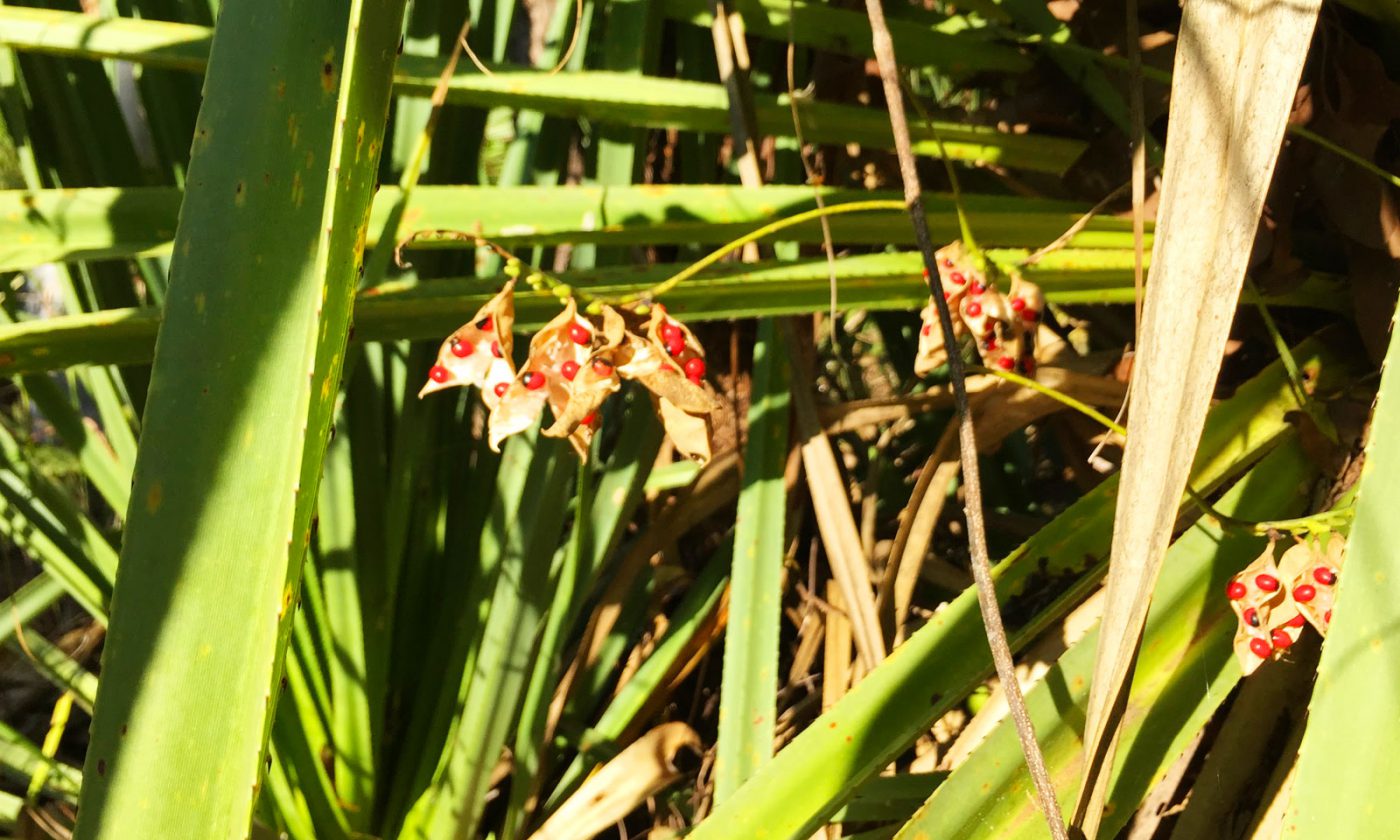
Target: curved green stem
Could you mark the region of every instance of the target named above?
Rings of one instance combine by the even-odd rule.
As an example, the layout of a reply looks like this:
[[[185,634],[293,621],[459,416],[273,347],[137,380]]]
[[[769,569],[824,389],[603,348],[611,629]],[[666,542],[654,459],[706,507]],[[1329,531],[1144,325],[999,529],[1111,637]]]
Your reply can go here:
[[[765,225],[722,246],[663,281],[648,289],[619,299],[617,303],[628,303],[652,299],[666,293],[677,285],[717,262],[733,251],[782,230],[807,222],[825,217],[849,213],[893,210],[902,211],[908,209],[904,201],[890,200],[871,200],[838,204],[802,212]]]

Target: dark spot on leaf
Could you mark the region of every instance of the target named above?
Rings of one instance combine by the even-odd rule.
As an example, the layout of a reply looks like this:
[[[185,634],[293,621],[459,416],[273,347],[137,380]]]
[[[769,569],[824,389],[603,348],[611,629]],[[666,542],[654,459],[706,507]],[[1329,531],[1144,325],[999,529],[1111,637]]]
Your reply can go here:
[[[106,768],[106,763],[105,759],[99,759],[97,766],[97,771],[99,776],[105,776]]]
[[[120,735],[125,736],[128,730],[128,726],[125,724],[123,724],[120,729]]]
[[[937,706],[941,701],[944,695],[940,692],[934,692],[931,696],[929,702],[931,706]]]

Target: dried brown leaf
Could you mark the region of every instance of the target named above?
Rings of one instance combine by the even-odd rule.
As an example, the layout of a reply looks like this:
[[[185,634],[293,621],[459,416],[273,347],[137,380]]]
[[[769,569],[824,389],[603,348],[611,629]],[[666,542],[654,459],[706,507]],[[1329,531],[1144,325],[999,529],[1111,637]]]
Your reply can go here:
[[[650,797],[679,779],[682,774],[675,764],[676,757],[684,750],[701,750],[701,739],[689,725],[679,721],[661,724],[640,737],[586,780],[532,836],[530,840],[585,840],[616,824]]]
[[[1171,129],[1165,161],[1162,199],[1144,307],[1141,340],[1131,395],[1132,410],[1113,537],[1106,607],[1086,719],[1084,775],[1072,822],[1090,840],[1097,836],[1114,756],[1118,725],[1152,593],[1170,536],[1216,380],[1254,237],[1317,16],[1320,0],[1300,0],[1290,3],[1189,3],[1185,6],[1172,89]]]

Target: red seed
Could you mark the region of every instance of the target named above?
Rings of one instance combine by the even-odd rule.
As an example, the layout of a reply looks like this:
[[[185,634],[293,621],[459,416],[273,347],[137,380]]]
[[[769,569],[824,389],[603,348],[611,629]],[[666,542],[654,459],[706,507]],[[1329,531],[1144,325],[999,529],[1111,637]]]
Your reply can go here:
[[[451,378],[451,374],[448,369],[440,365],[434,365],[430,370],[429,375],[432,380],[438,383],[445,383]]]
[[[575,377],[579,369],[579,364],[572,360],[567,360],[561,364],[560,370],[565,379],[572,381]]]
[[[1015,361],[1009,356],[1003,356],[998,359],[998,366],[1004,370],[1010,371],[1015,367]]]
[[[493,328],[494,322],[492,317],[489,316],[477,323],[477,328],[483,331],[491,331]]]
[[[678,356],[685,351],[685,342],[683,337],[678,331],[667,339],[665,344],[667,352],[672,356]]]
[[[508,383],[503,382],[496,385],[493,390],[497,397],[503,397],[508,389]]]
[[[697,356],[686,361],[683,366],[686,375],[693,380],[698,380],[705,375],[707,367],[704,359]]]
[[[1256,608],[1249,608],[1244,611],[1242,618],[1251,627],[1259,627],[1260,623]]]
[[[605,359],[598,358],[592,362],[592,368],[597,375],[602,376],[610,376],[613,372],[613,364]]]
[[[982,308],[980,304],[976,302],[969,302],[966,307],[966,313],[968,317],[979,317],[982,311]]]
[[[969,293],[974,296],[983,294],[986,290],[986,287],[980,283],[974,282],[969,289]]]
[[[949,276],[949,280],[956,285],[963,285],[967,282],[965,276],[960,272],[954,271]]]
[[[498,341],[493,341],[491,347],[492,352],[495,357],[499,358],[503,358],[503,354],[500,346]]]
[[[676,325],[670,322],[663,322],[660,328],[660,334],[663,342],[668,344],[675,338],[680,338],[683,340],[683,334],[680,328]]]
[[[1243,598],[1247,593],[1247,588],[1245,584],[1239,581],[1231,581],[1227,587],[1227,597],[1232,600],[1237,600]]]
[[[1279,580],[1270,574],[1261,574],[1255,577],[1255,582],[1258,588],[1266,592],[1276,592],[1279,588]]]
[[[1027,358],[1022,361],[1022,369],[1026,375],[1033,375],[1036,368],[1036,364],[1033,358]]]
[[[536,371],[531,371],[524,374],[522,378],[523,384],[530,390],[537,390],[543,387],[546,383],[546,379],[544,375]]]
[[[1300,603],[1307,603],[1314,599],[1316,591],[1312,585],[1304,584],[1294,588],[1293,593],[1294,600]]]
[[[928,336],[931,335],[931,325],[927,324],[924,324],[921,330],[921,334],[924,336]]]
[[[954,262],[950,259],[945,258],[943,261],[943,266],[950,269],[954,266]]]
[[[453,355],[459,358],[464,358],[471,355],[474,351],[473,347],[470,343],[461,341],[453,338],[450,349]]]
[[[574,343],[581,345],[587,345],[591,343],[592,339],[592,333],[585,327],[577,323],[572,323],[569,328],[569,336]]]
[[[1313,576],[1316,581],[1321,584],[1330,586],[1335,584],[1336,580],[1336,575],[1329,567],[1318,567],[1313,570]]]
[[[1014,297],[1010,299],[1009,303],[1013,311],[1019,312],[1025,309],[1026,303],[1024,299],[1020,297]]]
[[[1285,623],[1285,626],[1294,628],[1301,627],[1306,623],[1306,618],[1300,613]]]
[[[591,428],[596,424],[598,418],[596,413],[590,413],[582,419],[581,424]]]
[[[1271,639],[1274,647],[1280,649],[1285,649],[1291,646],[1293,639],[1284,629],[1280,628],[1273,631],[1271,635]]]
[[[1269,641],[1256,637],[1250,641],[1250,650],[1261,658],[1267,658],[1272,652],[1272,646]]]
[[[929,270],[926,266],[922,271],[922,276],[926,281],[930,276]]]
[[[1330,624],[1332,617],[1332,610],[1327,610],[1324,616],[1324,623]]]
[[[943,293],[943,297],[945,301],[946,301],[950,300],[951,296],[951,292],[945,291]]]
[[[1037,320],[1038,314],[1034,309],[1026,308],[1021,313],[1022,319],[1029,322],[1033,322]]]
[[[997,342],[994,336],[992,337],[988,337],[984,345],[986,350],[990,351],[994,351],[997,347]]]

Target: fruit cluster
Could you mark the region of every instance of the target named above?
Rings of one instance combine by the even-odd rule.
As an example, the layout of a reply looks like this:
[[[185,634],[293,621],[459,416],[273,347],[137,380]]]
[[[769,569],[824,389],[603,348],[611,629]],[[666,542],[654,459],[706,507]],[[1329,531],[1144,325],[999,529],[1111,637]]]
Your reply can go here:
[[[1307,623],[1325,637],[1329,628],[1345,543],[1339,535],[1331,534],[1324,549],[1311,539],[1294,545],[1275,561],[1272,543],[1254,562],[1230,580],[1226,593],[1239,621],[1234,643],[1234,650],[1245,674],[1250,674],[1269,658],[1277,658],[1295,643]]]
[[[703,349],[688,329],[657,304],[643,311],[600,305],[597,316],[581,315],[572,296],[566,299],[563,311],[533,336],[526,361],[518,370],[513,362],[514,280],[444,341],[419,397],[454,386],[477,386],[489,411],[488,432],[490,446],[497,451],[505,438],[534,426],[548,403],[554,419],[542,432],[546,436],[568,438],[580,456],[586,458],[602,404],[627,379],[638,381],[650,391],[653,405],[676,449],[702,464],[710,458],[712,442],[711,416],[719,405],[705,378],[706,366]]]
[[[1045,306],[1043,293],[1036,285],[1018,277],[1013,279],[1009,293],[1002,294],[993,281],[977,268],[961,242],[953,242],[935,253],[941,288],[952,312],[955,337],[970,336],[985,367],[1034,375],[1034,335]],[[947,362],[947,351],[934,300],[921,311],[922,325],[914,372],[922,376]]]

